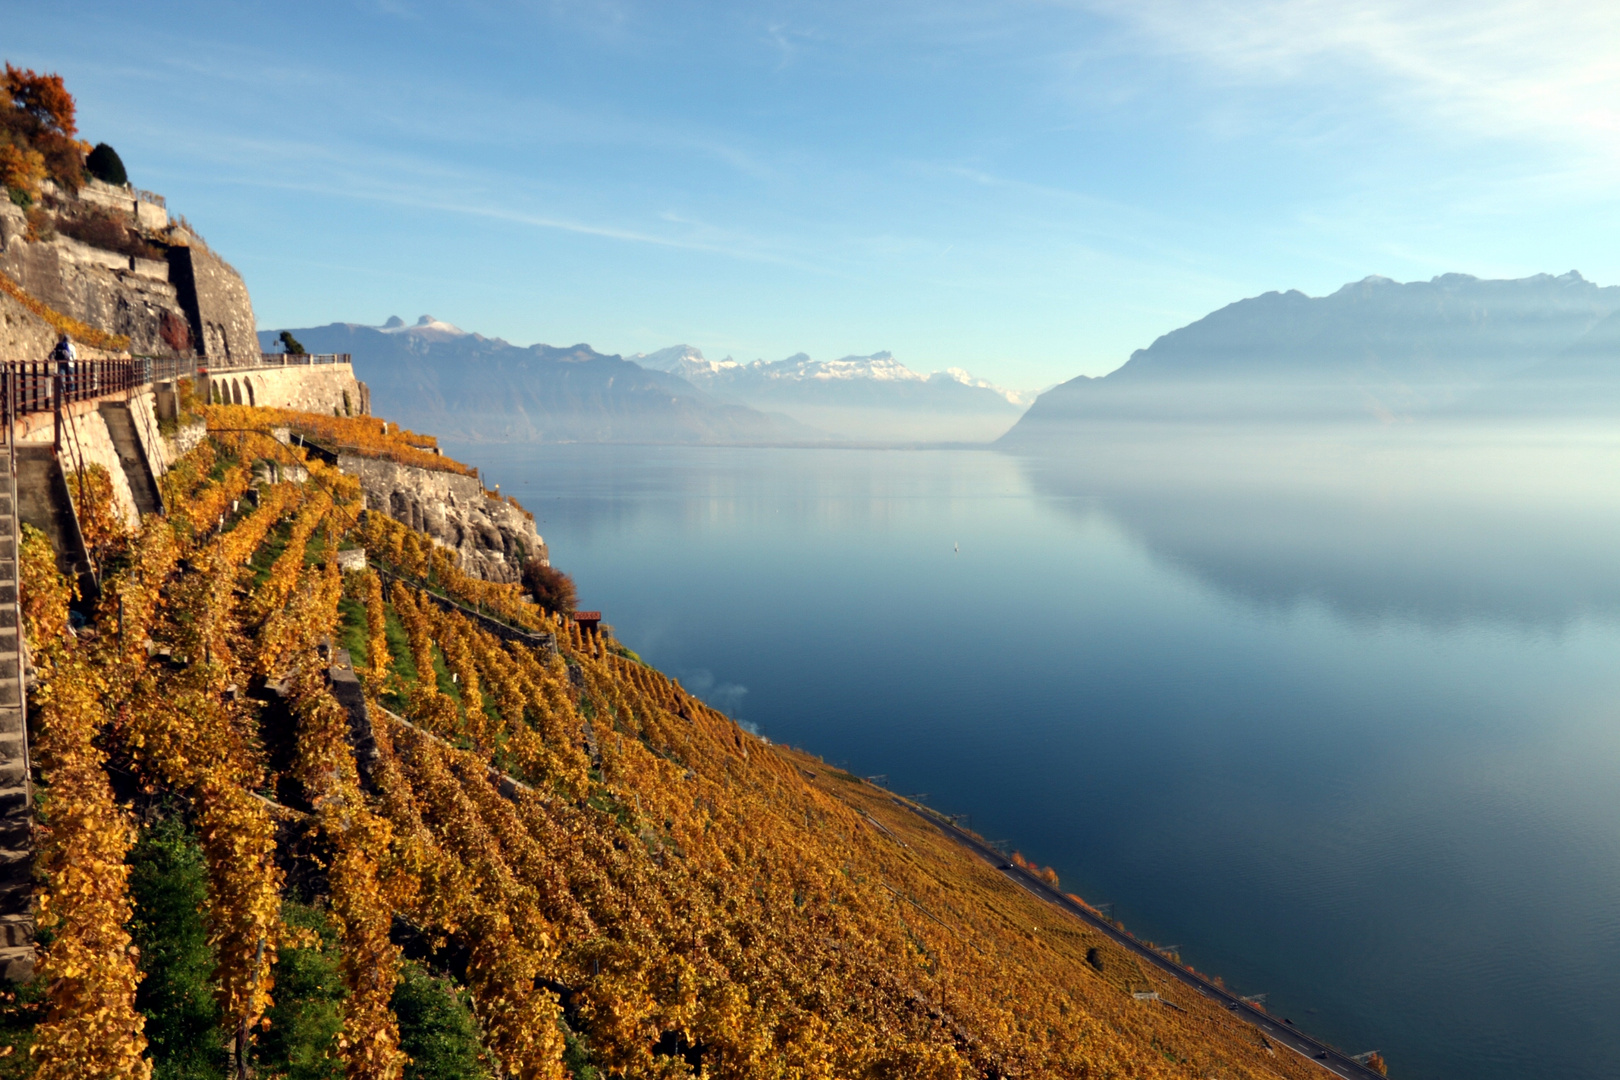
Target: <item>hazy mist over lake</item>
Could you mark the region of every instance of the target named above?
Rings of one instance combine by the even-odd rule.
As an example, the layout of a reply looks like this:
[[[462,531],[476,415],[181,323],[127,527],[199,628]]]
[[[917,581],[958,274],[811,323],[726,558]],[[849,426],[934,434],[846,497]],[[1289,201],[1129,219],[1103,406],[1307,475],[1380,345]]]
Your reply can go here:
[[[627,645],[764,732],[916,793],[1059,870],[1067,888],[1106,902],[1140,935],[1181,945],[1184,958],[1248,993],[1268,991],[1271,1010],[1352,1051],[1381,1048],[1407,1077],[1586,1077],[1607,1074],[1620,1052],[1620,921],[1612,904],[1620,883],[1620,537],[1620,441],[1599,430],[1342,426],[1330,432],[1250,428],[1115,430],[1038,459],[994,452],[635,447],[456,447],[534,509],[555,561],[577,577],[583,605],[602,608]]]

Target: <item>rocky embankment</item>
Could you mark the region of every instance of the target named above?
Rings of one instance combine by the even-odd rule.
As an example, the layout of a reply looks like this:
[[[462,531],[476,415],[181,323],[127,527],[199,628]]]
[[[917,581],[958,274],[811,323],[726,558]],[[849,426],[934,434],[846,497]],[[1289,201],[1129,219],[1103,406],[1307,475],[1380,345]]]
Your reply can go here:
[[[524,563],[531,558],[547,559],[547,550],[531,515],[511,502],[489,493],[476,477],[406,465],[377,458],[342,453],[337,461],[342,471],[360,478],[368,510],[383,512],[413,529],[423,532],[439,544],[459,552],[463,570],[490,582],[518,583]]]

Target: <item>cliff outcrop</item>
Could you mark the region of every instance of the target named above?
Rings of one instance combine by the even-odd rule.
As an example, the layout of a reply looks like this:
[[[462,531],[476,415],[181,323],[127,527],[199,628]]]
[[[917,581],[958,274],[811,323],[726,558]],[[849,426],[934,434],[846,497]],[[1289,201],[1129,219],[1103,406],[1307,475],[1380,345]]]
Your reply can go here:
[[[380,511],[412,529],[426,534],[438,545],[458,552],[464,572],[493,583],[515,583],[520,580],[523,563],[532,557],[547,558],[547,550],[531,515],[511,502],[488,493],[477,477],[405,465],[389,460],[341,453],[337,461],[342,472],[359,478],[369,511]]]
[[[170,225],[166,210],[155,196],[88,180],[76,194],[46,183],[40,203],[26,210],[8,200],[0,202],[0,269],[38,301],[89,326],[128,338],[131,353],[156,356],[195,355],[222,363],[257,358],[258,348],[251,302],[242,277],[186,228]]]

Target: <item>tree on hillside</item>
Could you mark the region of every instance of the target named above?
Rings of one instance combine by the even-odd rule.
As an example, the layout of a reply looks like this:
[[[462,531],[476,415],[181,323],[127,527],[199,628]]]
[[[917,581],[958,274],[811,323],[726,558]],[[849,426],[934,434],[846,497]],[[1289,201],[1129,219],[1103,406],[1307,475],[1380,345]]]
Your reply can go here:
[[[572,614],[578,601],[575,584],[567,574],[542,562],[539,558],[531,558],[524,564],[522,576],[525,587],[529,589],[538,604],[547,611],[565,614]]]
[[[125,167],[116,151],[109,145],[103,142],[96,145],[85,160],[85,171],[94,178],[116,186],[123,186],[129,183]]]
[[[0,140],[25,156],[31,150],[43,164],[46,174],[68,190],[77,191],[83,177],[86,154],[90,147],[76,138],[76,106],[60,75],[37,73],[30,69],[19,69],[7,63],[0,85],[7,100],[5,108],[0,110]],[[11,186],[9,164],[6,185]],[[33,193],[37,196],[37,181]]]
[[[306,355],[306,349],[288,330],[282,330],[279,335],[279,339],[283,346],[286,353],[290,355]]]

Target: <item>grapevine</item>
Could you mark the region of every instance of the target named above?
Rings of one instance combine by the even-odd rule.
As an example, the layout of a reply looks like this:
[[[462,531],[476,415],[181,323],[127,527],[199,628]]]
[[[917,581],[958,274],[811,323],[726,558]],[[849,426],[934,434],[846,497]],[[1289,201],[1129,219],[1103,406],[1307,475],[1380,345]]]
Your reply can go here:
[[[24,541],[22,578],[32,594],[29,599],[31,647],[45,687],[39,696],[40,734],[35,749],[47,789],[42,799],[45,823],[39,853],[43,887],[38,897],[37,925],[52,936],[38,967],[38,976],[48,982],[49,1014],[30,1049],[38,1064],[36,1076],[53,1080],[91,1076],[147,1078],[152,1066],[145,1058],[144,1018],[134,1010],[134,993],[139,976],[126,924],[130,913],[124,857],[130,845],[130,823],[116,805],[103,768],[105,756],[92,741],[106,721],[102,697],[105,687],[100,674],[65,637],[67,589],[55,576],[54,556],[37,532]]]
[[[391,1010],[402,928],[467,985],[485,1049],[505,1077],[561,1078],[565,1022],[603,1073],[630,1078],[701,1074],[709,1077],[1302,1076],[1310,1066],[1270,1055],[1221,1011],[1184,994],[1173,1009],[1144,1005],[1133,992],[1174,989],[1121,959],[1107,940],[1041,906],[879,791],[798,752],[764,743],[611,641],[522,602],[521,589],[471,578],[453,553],[381,513],[360,514],[357,482],[270,435],[284,425],[335,447],[374,438],[375,456],[426,454],[431,446],[364,417],[337,422],[225,405],[208,409],[212,436],[161,479],[172,515],[144,520],[107,577],[88,633],[67,630],[69,591],[42,536],[25,532],[21,546],[22,606],[41,689],[33,697],[48,830],[39,854],[53,1015],[38,1028],[34,1056],[45,1075],[145,1075],[123,864],[131,820],[106,778],[121,774],[137,809],[171,800],[199,835],[208,873],[207,925],[218,963],[211,982],[242,1064],[273,996],[276,959],[292,939],[279,916],[291,865],[320,893],[337,930],[346,999],[336,1053],[352,1078],[400,1078],[406,1032]],[[350,717],[326,681],[340,630],[365,640],[367,712],[375,745],[361,784]],[[382,569],[348,581],[363,608],[340,620],[337,549],[358,542]],[[554,648],[495,637],[481,620],[434,597],[555,638]],[[389,625],[403,626],[411,660],[390,656]],[[85,516],[107,504],[110,492],[91,485]],[[377,697],[407,703],[401,719],[381,709]]]

